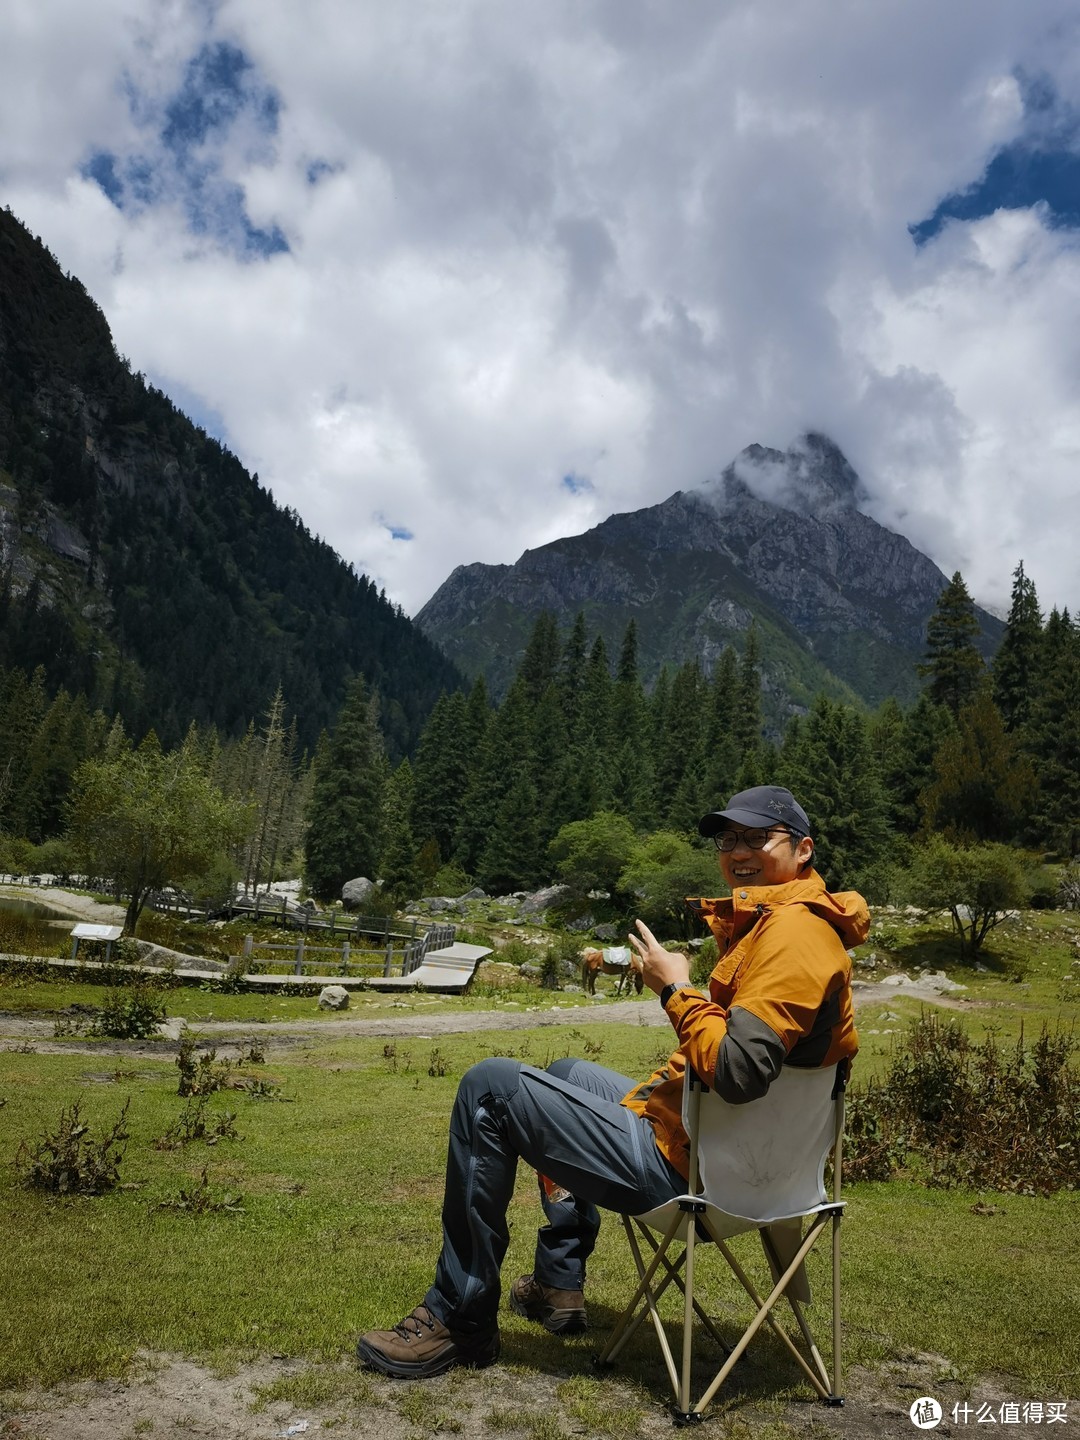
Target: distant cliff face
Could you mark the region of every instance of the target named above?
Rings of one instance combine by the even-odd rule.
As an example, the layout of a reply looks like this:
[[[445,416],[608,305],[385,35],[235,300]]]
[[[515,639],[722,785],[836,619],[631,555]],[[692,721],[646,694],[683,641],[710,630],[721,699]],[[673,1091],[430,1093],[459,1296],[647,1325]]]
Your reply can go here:
[[[279,682],[303,744],[313,747],[321,730],[333,723],[350,677],[360,672],[381,695],[383,726],[395,754],[411,748],[441,690],[457,687],[463,678],[412,622],[269,494],[228,451],[192,423],[116,355],[105,317],[83,288],[9,212],[0,210],[0,667],[44,668],[48,685],[87,695],[91,703],[119,713],[136,736],[153,726],[166,744],[181,738],[192,720],[234,735],[264,712]]]
[[[818,690],[875,704],[890,694],[909,700],[919,688],[914,668],[923,655],[926,623],[947,579],[925,555],[857,509],[864,495],[860,481],[838,448],[824,436],[810,434],[785,453],[751,445],[715,479],[640,511],[614,515],[587,533],[526,552],[514,566],[472,565],[456,569],[415,619],[468,673],[482,672],[497,692],[505,686],[537,614],[548,608],[566,627],[580,609],[612,647],[632,617],[636,621],[644,678],[651,682],[661,666],[699,657],[707,669],[727,643],[738,642],[753,619],[761,638],[767,692],[772,693],[774,718],[802,705]],[[979,611],[987,655],[1002,635],[1001,621]]]

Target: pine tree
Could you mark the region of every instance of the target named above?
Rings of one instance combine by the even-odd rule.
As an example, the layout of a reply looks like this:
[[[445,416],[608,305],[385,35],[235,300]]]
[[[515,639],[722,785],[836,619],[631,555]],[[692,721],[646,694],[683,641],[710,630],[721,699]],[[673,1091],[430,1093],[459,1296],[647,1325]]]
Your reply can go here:
[[[350,681],[344,702],[316,772],[309,811],[309,828],[305,849],[307,886],[318,899],[336,898],[347,880],[361,876],[376,879],[381,846],[382,801],[386,770],[383,745],[377,722],[377,701],[369,698],[362,676]]]
[[[993,694],[1007,729],[1013,731],[1023,726],[1030,712],[1031,700],[1039,675],[1043,635],[1043,623],[1034,583],[1025,576],[1022,560],[1014,571],[1011,602],[1006,631],[993,663]]]
[[[419,845],[434,839],[441,860],[448,860],[451,854],[462,802],[468,784],[470,765],[475,755],[474,744],[469,735],[466,699],[460,691],[440,695],[420,739],[413,769],[413,793],[410,826]]]
[[[1038,788],[1026,829],[1031,844],[1072,857],[1080,853],[1080,628],[1072,621],[1067,610],[1060,613],[1053,609],[1045,627],[1039,677],[1022,737],[1025,754],[1032,759],[1038,780]]]
[[[554,615],[545,609],[538,617],[516,673],[524,683],[528,697],[534,704],[538,703],[545,691],[557,678],[560,655],[559,633]]]
[[[570,799],[567,807],[570,819],[587,818],[601,809],[610,808],[612,756],[612,704],[613,686],[603,636],[597,635],[585,666],[581,687],[581,700],[576,730],[571,734],[569,752]]]
[[[519,677],[514,680],[501,707],[487,727],[475,768],[462,803],[455,839],[455,860],[469,874],[476,874],[504,800],[518,775],[524,771],[527,775],[530,759],[530,708],[524,683]]]
[[[1008,842],[1016,836],[1035,796],[1034,770],[1021,758],[1017,737],[1009,735],[985,680],[971,701],[961,709],[955,730],[947,736],[934,759],[935,778],[920,797],[928,828],[941,831],[961,842]]]
[[[806,717],[789,726],[776,773],[801,801],[810,819],[815,843],[815,866],[832,888],[859,887],[882,889],[886,882],[879,869],[887,860],[891,842],[888,807],[864,715],[819,694]]]
[[[567,732],[572,738],[577,735],[581,707],[586,659],[587,634],[584,613],[579,611],[563,649],[558,674],[558,683]]]
[[[741,765],[752,762],[754,753],[761,744],[763,723],[761,694],[760,649],[755,623],[751,622],[747,632],[738,671],[737,690],[737,707],[734,718],[734,727]]]
[[[697,660],[687,662],[678,669],[672,682],[664,729],[656,753],[656,818],[663,827],[676,831],[693,831],[707,801],[704,793],[705,683]]]
[[[568,741],[557,684],[551,680],[533,707],[529,730],[529,774],[538,797],[537,828],[541,849],[545,850],[548,843],[566,821],[569,801],[568,770]]]
[[[652,768],[648,740],[647,708],[638,670],[637,627],[632,618],[627,626],[622,643],[612,698],[612,752],[610,790],[614,810],[628,817],[635,825],[645,826],[651,816]]]
[[[420,875],[416,861],[416,845],[410,823],[414,794],[414,778],[408,759],[404,758],[389,778],[384,791],[382,825],[383,849],[379,872],[385,888],[394,898],[403,901],[417,895],[420,887]]]
[[[538,799],[536,788],[524,765],[520,765],[515,772],[511,785],[498,806],[480,858],[478,869],[481,885],[491,893],[500,893],[533,887],[542,877],[542,858],[543,854],[537,821]]]
[[[714,808],[724,803],[736,790],[735,779],[741,760],[736,724],[740,700],[738,658],[733,648],[727,645],[715,665],[708,690],[704,745],[704,775],[703,794],[707,808]]]
[[[972,601],[961,574],[957,570],[939,597],[935,610],[928,623],[926,659],[917,669],[919,674],[928,679],[927,692],[935,702],[946,705],[954,716],[958,716],[961,708],[973,698],[984,671],[983,660],[973,641],[980,632]]]

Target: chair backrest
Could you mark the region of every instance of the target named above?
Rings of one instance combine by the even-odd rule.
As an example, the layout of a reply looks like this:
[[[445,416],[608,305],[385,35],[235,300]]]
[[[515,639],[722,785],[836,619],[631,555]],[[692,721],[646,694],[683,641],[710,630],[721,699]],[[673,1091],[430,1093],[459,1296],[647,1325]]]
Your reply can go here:
[[[835,1142],[838,1098],[834,1098],[837,1068],[804,1068],[785,1065],[762,1098],[734,1106],[710,1090],[701,1094],[698,1127],[698,1165],[703,1200],[726,1215],[743,1218],[757,1224],[804,1215],[828,1201],[824,1178],[825,1162]],[[684,1108],[689,1108],[689,1086],[684,1097]]]

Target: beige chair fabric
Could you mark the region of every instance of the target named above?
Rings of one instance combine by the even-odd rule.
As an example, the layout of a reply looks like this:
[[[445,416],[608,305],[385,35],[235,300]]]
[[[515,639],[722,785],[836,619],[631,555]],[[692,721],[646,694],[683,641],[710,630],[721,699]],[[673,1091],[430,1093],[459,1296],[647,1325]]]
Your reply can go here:
[[[601,1365],[613,1362],[647,1315],[651,1318],[674,1390],[676,1420],[687,1423],[699,1420],[760,1326],[767,1323],[786,1346],[822,1399],[840,1405],[839,1226],[844,1204],[840,1199],[843,1092],[836,1067],[809,1070],[786,1065],[762,1099],[732,1106],[689,1076],[684,1098],[684,1119],[691,1142],[691,1176],[687,1193],[644,1215],[622,1217],[638,1273],[640,1284],[598,1359]],[[698,1240],[711,1241],[753,1302],[756,1312],[731,1350],[695,1296],[694,1279]],[[826,1369],[803,1312],[811,1297],[804,1261],[828,1226],[832,1226],[832,1369]],[[695,1403],[690,1394],[695,1314],[725,1352],[722,1365]],[[762,1298],[727,1241],[752,1230],[759,1234],[773,1280],[773,1290]],[[683,1293],[683,1328],[680,1363],[676,1364],[657,1304],[672,1283]],[[788,1302],[798,1327],[799,1341],[794,1340],[771,1313],[782,1295]],[[832,1196],[825,1189],[825,1166],[831,1152],[834,1160]],[[677,1259],[670,1258],[679,1243],[683,1248]]]

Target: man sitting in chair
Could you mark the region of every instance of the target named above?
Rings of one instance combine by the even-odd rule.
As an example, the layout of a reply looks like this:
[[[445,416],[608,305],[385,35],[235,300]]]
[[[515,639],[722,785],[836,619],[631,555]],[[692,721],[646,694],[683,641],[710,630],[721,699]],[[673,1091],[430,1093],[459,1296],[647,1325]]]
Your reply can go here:
[[[870,929],[866,903],[856,893],[830,894],[813,866],[814,845],[807,814],[786,788],[760,785],[733,796],[726,808],[703,816],[698,830],[714,840],[731,898],[695,901],[716,937],[720,953],[705,995],[690,982],[687,957],[664,949],[640,919],[630,939],[646,985],[657,994],[679,1042],[670,1060],[642,1085],[592,1062],[565,1059],[544,1070],[501,1056],[482,1061],[463,1076],[452,1112],[443,1213],[443,1242],[432,1286],[417,1307],[391,1330],[366,1333],[357,1344],[360,1363],[388,1375],[405,1378],[433,1377],[455,1366],[484,1367],[499,1355],[500,1266],[508,1244],[507,1214],[519,1157],[541,1173],[541,1199],[548,1223],[538,1231],[533,1272],[513,1282],[510,1308],[558,1335],[585,1329],[584,1277],[600,1224],[597,1206],[630,1215],[645,1213],[686,1191],[688,1142],[680,1114],[686,1064],[729,1102],[751,1101],[763,1095],[783,1066],[828,1067],[857,1053],[847,947],[862,943]]]

